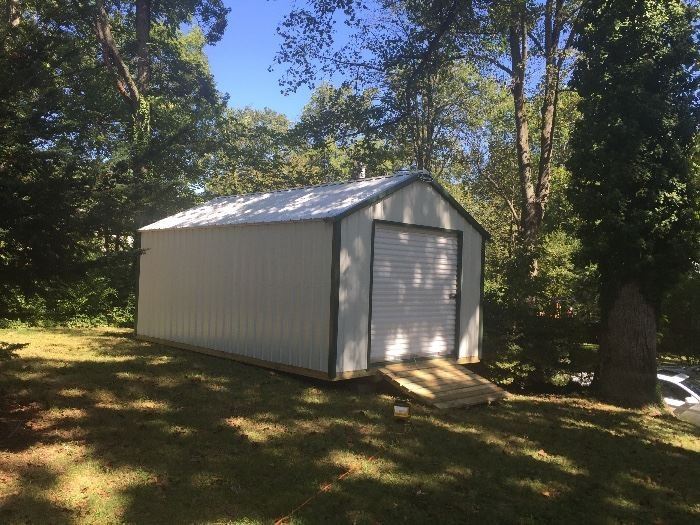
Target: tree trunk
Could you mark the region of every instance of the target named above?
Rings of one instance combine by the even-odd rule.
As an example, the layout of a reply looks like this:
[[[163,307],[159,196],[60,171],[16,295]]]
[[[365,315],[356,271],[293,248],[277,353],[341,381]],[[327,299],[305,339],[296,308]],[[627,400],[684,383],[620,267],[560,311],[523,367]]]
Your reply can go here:
[[[148,89],[148,85],[150,78],[150,60],[148,48],[148,42],[150,37],[151,21],[151,0],[136,0],[136,28],[137,50],[137,76],[136,80],[141,96],[146,96]]]
[[[542,224],[550,190],[551,166],[556,110],[560,79],[559,62],[559,42],[561,30],[564,22],[562,15],[563,0],[547,0],[545,8],[544,33],[545,70],[543,83],[544,87],[543,101],[541,110],[542,120],[540,130],[540,154],[538,174],[536,189],[536,201],[535,210],[537,223]]]
[[[521,198],[521,227],[526,247],[533,247],[539,228],[537,220],[535,191],[532,182],[532,174],[531,155],[529,141],[529,126],[526,106],[525,85],[525,74],[527,59],[527,36],[523,13],[518,11],[513,14],[513,18],[509,30],[509,41],[511,54],[512,74],[512,92],[514,103],[516,131],[516,146],[518,161]]]
[[[656,315],[654,307],[646,300],[636,282],[630,282],[621,286],[617,291],[614,301],[607,311],[600,343],[598,371],[596,375],[596,385],[600,395],[605,399],[620,406],[644,406],[658,401],[656,386]]]

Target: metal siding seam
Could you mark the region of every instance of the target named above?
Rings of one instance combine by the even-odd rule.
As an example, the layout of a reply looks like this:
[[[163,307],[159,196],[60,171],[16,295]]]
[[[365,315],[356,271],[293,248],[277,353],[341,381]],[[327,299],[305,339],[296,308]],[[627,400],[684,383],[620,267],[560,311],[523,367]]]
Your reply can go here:
[[[315,369],[319,360],[318,357],[321,353],[320,349],[322,342],[322,334],[320,327],[322,317],[320,309],[320,304],[318,300],[319,284],[318,279],[312,279],[312,285],[310,289],[312,296],[312,335],[313,345],[307,361],[307,368]],[[321,232],[314,232],[314,256],[309,258],[314,261],[314,269],[319,266],[321,260],[318,256],[322,247],[321,241],[322,237]]]
[[[280,362],[290,363],[294,351],[293,347],[295,343],[294,331],[296,327],[295,319],[292,317],[298,312],[297,299],[298,291],[296,286],[290,286],[287,291],[287,313],[285,325],[285,339],[286,343],[285,345],[286,355],[285,359],[280,358]],[[289,261],[289,265],[298,264],[296,258]],[[289,240],[293,245],[296,244],[296,239],[290,236]],[[293,269],[290,267],[290,273],[294,274]]]
[[[224,288],[224,282],[225,274],[222,262],[222,243],[217,232],[212,229],[212,235],[215,246],[212,248],[216,255],[214,266],[216,271],[215,290],[216,294],[213,302],[214,306],[213,317],[214,321],[212,335],[214,343],[214,348],[221,349],[221,334],[223,322],[223,309],[222,292]]]
[[[318,316],[316,313],[317,302],[316,301],[316,290],[315,283],[316,279],[313,276],[315,266],[318,262],[316,254],[318,253],[318,237],[311,227],[312,250],[306,254],[308,261],[307,267],[312,275],[308,289],[309,299],[309,305],[307,319],[310,324],[311,342],[310,346],[305,356],[304,363],[305,368],[314,368],[313,364],[315,361],[314,357],[317,351],[318,345],[318,337],[317,326]]]
[[[192,340],[192,344],[197,344],[198,340],[201,346],[202,337],[201,314],[203,306],[203,294],[201,293],[202,283],[196,276],[201,276],[203,269],[201,265],[201,258],[198,256],[202,253],[203,245],[201,235],[195,233],[194,236],[196,238],[194,255],[190,260],[191,269],[190,280],[190,292],[195,298],[195,308],[191,310],[193,335]]]
[[[330,379],[335,379],[337,370],[338,334],[339,310],[340,260],[341,236],[341,221],[336,219],[333,223],[332,250],[331,275],[330,306],[329,345],[328,368],[328,375]]]
[[[159,257],[157,247],[157,232],[152,237],[150,242],[151,262],[151,292],[152,296],[151,303],[151,308],[149,324],[149,334],[157,338],[157,327],[158,313],[160,306],[160,282],[158,276],[158,268],[160,265]]]
[[[168,263],[168,273],[171,283],[171,295],[169,314],[169,323],[168,334],[169,338],[174,339],[177,337],[177,316],[179,308],[180,308],[178,300],[178,289],[176,284],[173,284],[179,279],[177,263],[171,259]],[[177,248],[177,233],[170,234],[169,244],[171,252],[176,252]]]
[[[301,361],[301,356],[308,353],[312,337],[308,312],[309,305],[308,298],[308,293],[312,278],[310,277],[307,263],[302,256],[302,264],[303,266],[301,276],[300,300],[299,309],[301,313],[301,331],[300,338],[301,346],[298,352],[294,356],[294,365],[298,366]],[[314,250],[308,235],[302,235],[300,241],[300,245],[304,254],[309,254]]]
[[[240,340],[240,308],[239,304],[240,298],[240,292],[239,277],[241,270],[241,264],[238,256],[240,240],[240,235],[233,235],[231,243],[229,247],[230,251],[227,261],[232,265],[232,270],[230,287],[228,291],[228,297],[231,302],[230,317],[230,321],[229,342],[227,348],[228,352],[240,352],[238,345]]]
[[[252,305],[252,299],[248,297],[248,283],[254,278],[248,259],[251,250],[249,249],[240,254],[242,280],[240,289],[241,323],[241,351],[243,355],[250,355],[250,312]],[[242,238],[242,244],[250,247],[249,234],[249,230],[241,230]]]
[[[251,298],[252,306],[250,310],[250,341],[251,347],[249,352],[252,357],[260,357],[260,342],[258,336],[259,325],[257,321],[259,317],[261,305],[260,296],[256,291],[263,281],[263,272],[260,264],[259,255],[259,240],[257,235],[253,235],[254,249],[250,252],[253,257],[249,258],[250,269],[253,275],[248,285],[249,297]]]
[[[282,268],[287,266],[279,263],[284,260],[286,254],[282,249],[280,237],[284,236],[277,235],[275,239],[273,251],[274,251],[274,256],[272,260],[277,262],[272,264],[272,272],[274,272],[274,277],[273,314],[271,321],[272,327],[272,332],[270,354],[271,358],[279,363],[279,348],[283,345],[282,330],[282,320],[284,314],[281,290],[283,283]],[[293,227],[296,232],[296,227]]]
[[[206,259],[202,255],[206,247],[205,240],[206,230],[203,230],[198,237],[198,241],[199,245],[196,254],[195,265],[196,269],[194,273],[197,277],[193,280],[197,285],[192,287],[197,295],[198,305],[195,315],[196,319],[196,338],[194,344],[206,347],[205,332],[205,328],[204,324],[205,318],[204,314],[205,310],[208,281],[208,272],[205,266]]]
[[[178,331],[181,335],[181,339],[185,341],[189,338],[191,329],[189,312],[192,306],[193,297],[190,297],[188,289],[190,276],[190,269],[187,255],[192,248],[189,232],[181,232],[179,243],[181,248],[179,252],[180,256],[177,264],[181,277],[181,281],[178,285],[180,290],[180,297],[182,301],[179,314],[180,327]]]
[[[237,327],[238,332],[236,340],[237,342],[237,352],[246,355],[245,340],[246,331],[244,318],[245,312],[245,291],[243,286],[243,282],[245,274],[245,266],[243,257],[240,248],[235,255],[238,266],[238,276],[236,284],[237,290],[236,298],[237,304]],[[240,247],[245,245],[244,231],[240,231],[238,237],[238,243]]]
[[[205,229],[203,237],[204,251],[200,254],[205,256],[200,267],[204,270],[203,274],[206,284],[202,294],[204,307],[203,314],[203,340],[205,344],[202,346],[211,348],[211,331],[213,319],[213,283],[216,277],[214,274],[214,266],[213,262],[215,258],[211,238],[211,229]]]
[[[164,307],[165,295],[167,291],[165,284],[165,280],[162,269],[165,265],[163,254],[164,250],[162,235],[156,237],[156,241],[155,246],[159,254],[159,267],[158,271],[159,289],[159,300],[156,328],[157,337],[163,337],[164,333]]]
[[[261,298],[260,309],[258,321],[259,331],[260,353],[264,360],[271,361],[270,332],[270,318],[272,314],[271,305],[272,307],[272,289],[274,285],[271,281],[272,276],[270,271],[271,265],[271,257],[268,256],[271,251],[265,250],[261,255],[260,266],[262,270],[262,281],[258,284],[264,287],[264,293]],[[265,232],[263,229],[261,237],[261,241],[267,245]]]

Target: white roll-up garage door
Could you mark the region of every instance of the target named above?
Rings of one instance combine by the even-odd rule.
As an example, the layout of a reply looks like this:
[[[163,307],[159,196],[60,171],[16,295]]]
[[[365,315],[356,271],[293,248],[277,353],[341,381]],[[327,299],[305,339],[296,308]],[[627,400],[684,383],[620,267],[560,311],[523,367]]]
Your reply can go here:
[[[393,225],[377,223],[375,227],[371,304],[370,362],[392,361],[415,357],[435,356],[449,354],[454,351],[457,307],[459,242],[455,233],[403,225]]]

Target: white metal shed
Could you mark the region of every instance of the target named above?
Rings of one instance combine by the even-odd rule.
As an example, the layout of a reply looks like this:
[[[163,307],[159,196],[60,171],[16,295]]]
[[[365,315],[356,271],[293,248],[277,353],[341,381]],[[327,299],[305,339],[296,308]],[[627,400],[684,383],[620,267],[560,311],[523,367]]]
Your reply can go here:
[[[484,243],[489,235],[462,206],[426,173],[401,173],[390,176],[271,192],[218,198],[142,228],[136,335],[144,339],[326,379],[340,379],[371,373],[380,363],[435,356],[449,356],[461,363],[478,362],[481,352]]]

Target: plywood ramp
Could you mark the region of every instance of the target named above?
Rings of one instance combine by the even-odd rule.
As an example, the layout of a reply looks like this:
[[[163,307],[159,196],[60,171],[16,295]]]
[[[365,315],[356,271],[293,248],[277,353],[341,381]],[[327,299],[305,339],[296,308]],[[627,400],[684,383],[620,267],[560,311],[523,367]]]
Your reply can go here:
[[[447,408],[468,406],[500,400],[507,395],[505,391],[486,379],[447,359],[430,359],[418,362],[390,364],[379,369],[379,373],[392,383],[410,396],[424,403],[440,408]]]

